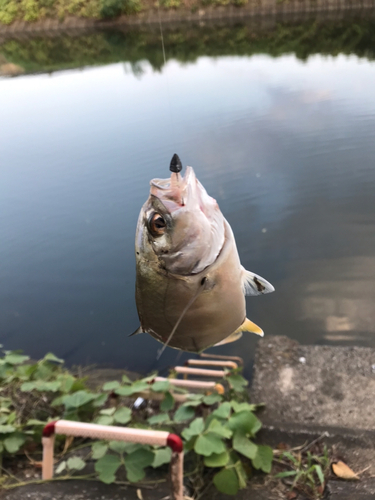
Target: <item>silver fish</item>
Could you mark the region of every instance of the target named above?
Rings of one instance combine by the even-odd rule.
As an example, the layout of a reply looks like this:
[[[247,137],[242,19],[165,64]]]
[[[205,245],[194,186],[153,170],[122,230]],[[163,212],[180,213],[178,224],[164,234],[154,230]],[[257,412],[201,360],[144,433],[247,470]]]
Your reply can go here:
[[[250,331],[263,336],[263,331],[246,317],[245,295],[258,295],[274,291],[274,287],[263,278],[247,270],[241,265],[231,227],[222,214],[217,203],[206,191],[196,177],[192,167],[187,167],[184,178],[180,173],[182,166],[178,156],[173,156],[170,169],[172,173],[169,179],[152,179],[149,198],[141,209],[137,225],[135,246],[136,256],[136,302],[141,326],[135,333],[146,332],[164,344],[177,349],[198,353],[212,346],[234,341],[241,337],[243,331]]]

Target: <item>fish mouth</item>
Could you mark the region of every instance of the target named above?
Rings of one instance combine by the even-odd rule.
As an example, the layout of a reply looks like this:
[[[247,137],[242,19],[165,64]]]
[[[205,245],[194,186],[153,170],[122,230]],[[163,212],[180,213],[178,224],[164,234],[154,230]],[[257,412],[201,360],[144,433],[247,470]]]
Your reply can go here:
[[[167,207],[171,211],[176,210],[192,202],[197,199],[201,186],[195,175],[193,168],[188,166],[184,176],[177,172],[172,172],[170,178],[166,179],[152,179],[150,182],[150,194],[160,199]]]

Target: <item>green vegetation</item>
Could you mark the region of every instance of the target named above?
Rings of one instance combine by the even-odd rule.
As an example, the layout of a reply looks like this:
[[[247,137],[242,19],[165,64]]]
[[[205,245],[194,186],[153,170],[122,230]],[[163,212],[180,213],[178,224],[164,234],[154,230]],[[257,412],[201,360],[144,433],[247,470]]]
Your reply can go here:
[[[8,463],[26,456],[33,464],[40,458],[42,428],[50,421],[61,418],[107,425],[123,425],[140,428],[152,428],[178,433],[183,437],[187,467],[186,471],[193,491],[198,492],[205,486],[213,483],[219,491],[233,496],[246,485],[247,478],[252,469],[268,473],[271,469],[273,454],[271,447],[254,443],[254,438],[261,427],[261,423],[254,413],[257,407],[247,402],[246,381],[237,370],[228,372],[222,381],[228,388],[224,396],[214,393],[188,395],[186,402],[177,406],[169,382],[153,382],[154,375],[133,382],[125,375],[121,381],[109,381],[96,391],[89,390],[85,379],[74,375],[63,366],[63,361],[52,354],[48,354],[40,361],[32,364],[28,357],[18,352],[5,351],[0,360],[0,453],[3,475],[0,480],[3,488],[12,488],[24,483],[14,482],[14,475],[7,473]],[[170,462],[171,454],[170,449],[120,442],[90,441],[56,436],[57,450],[60,456],[56,471],[62,479],[77,478],[75,473],[94,466],[92,471],[78,477],[98,479],[108,484],[116,481],[123,476],[131,483],[144,480],[147,467],[158,468]],[[161,402],[147,401],[143,408],[135,408],[132,404],[138,393],[146,390],[161,394]],[[174,392],[187,393],[183,389],[173,388]]]
[[[273,477],[289,481],[290,486],[292,491],[301,493],[308,498],[317,499],[323,496],[327,480],[330,475],[330,459],[328,455],[327,447],[321,445],[317,442],[310,443],[310,445],[287,451],[282,451],[279,457],[275,458],[275,462],[285,470],[278,473]],[[315,446],[315,450],[311,449]]]
[[[164,29],[164,40],[167,59],[174,59],[183,63],[192,62],[201,56],[218,56],[268,54],[274,57],[293,52],[301,61],[316,53],[335,56],[339,54],[354,54],[371,59],[375,57],[375,18],[352,19],[327,22],[309,21],[299,24],[276,24],[265,30],[251,24],[239,24],[232,26],[213,25],[197,26],[186,26],[182,29]],[[139,61],[148,61],[155,70],[160,71],[164,63],[159,26],[153,28],[135,27],[124,32],[118,30],[98,32],[72,37],[66,35],[44,38],[37,36],[29,39],[5,40],[0,47],[0,57],[23,68],[27,72],[43,72],[128,61],[132,66],[134,73],[141,74],[142,68]],[[112,3],[118,0],[105,0]]]
[[[30,22],[51,18],[54,19],[58,18],[62,19],[67,16],[74,16],[83,18],[102,19],[109,19],[118,17],[122,15],[131,15],[157,6],[157,4],[151,4],[145,0],[0,0],[0,23],[9,24],[17,20],[22,20]],[[226,5],[231,3],[235,5],[245,5],[249,0],[207,0],[197,1],[192,6],[188,1],[185,6],[182,0],[160,0],[160,6],[165,9],[173,9],[183,6],[187,8],[195,10],[200,5]]]

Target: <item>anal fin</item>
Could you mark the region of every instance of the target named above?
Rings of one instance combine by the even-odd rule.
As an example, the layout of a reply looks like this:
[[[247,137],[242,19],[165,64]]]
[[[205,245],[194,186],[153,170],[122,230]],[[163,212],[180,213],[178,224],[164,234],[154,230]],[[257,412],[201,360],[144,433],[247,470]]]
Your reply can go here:
[[[224,345],[229,343],[237,341],[238,339],[242,337],[242,331],[237,331],[237,330],[221,341],[214,345],[215,347],[218,346]]]
[[[245,320],[234,332],[224,339],[218,343],[213,346],[217,346],[224,345],[236,341],[242,337],[242,332],[249,332],[254,333],[262,337],[265,335],[262,329],[246,317]]]

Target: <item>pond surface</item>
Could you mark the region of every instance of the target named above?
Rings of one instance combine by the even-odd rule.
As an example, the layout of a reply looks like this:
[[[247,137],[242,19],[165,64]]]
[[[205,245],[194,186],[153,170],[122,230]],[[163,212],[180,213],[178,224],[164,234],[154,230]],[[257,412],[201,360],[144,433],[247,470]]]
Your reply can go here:
[[[248,298],[248,316],[263,328],[266,335],[285,335],[310,344],[362,345],[375,347],[375,90],[374,35],[368,20],[328,25],[323,43],[318,29],[306,43],[306,25],[283,26],[285,51],[274,43],[280,26],[259,33],[250,26],[221,26],[221,43],[196,35],[184,42],[178,29],[165,35],[167,61],[165,65],[156,31],[149,37],[146,29],[139,38],[111,32],[59,39],[5,40],[0,48],[3,59],[21,66],[26,73],[16,78],[0,78],[0,342],[8,349],[22,349],[35,358],[51,350],[71,364],[93,363],[145,372],[175,364],[179,352],[168,348],[157,363],[155,354],[161,345],[145,334],[127,338],[139,326],[134,297],[135,270],[134,236],[138,212],[148,195],[150,178],[167,177],[170,158],[177,151],[184,165],[191,165],[232,226],[243,266],[267,278],[277,289],[272,295]],[[240,341],[210,351],[244,356],[249,370],[257,340],[254,335],[245,334]],[[70,59],[68,48],[81,47],[82,54]]]

